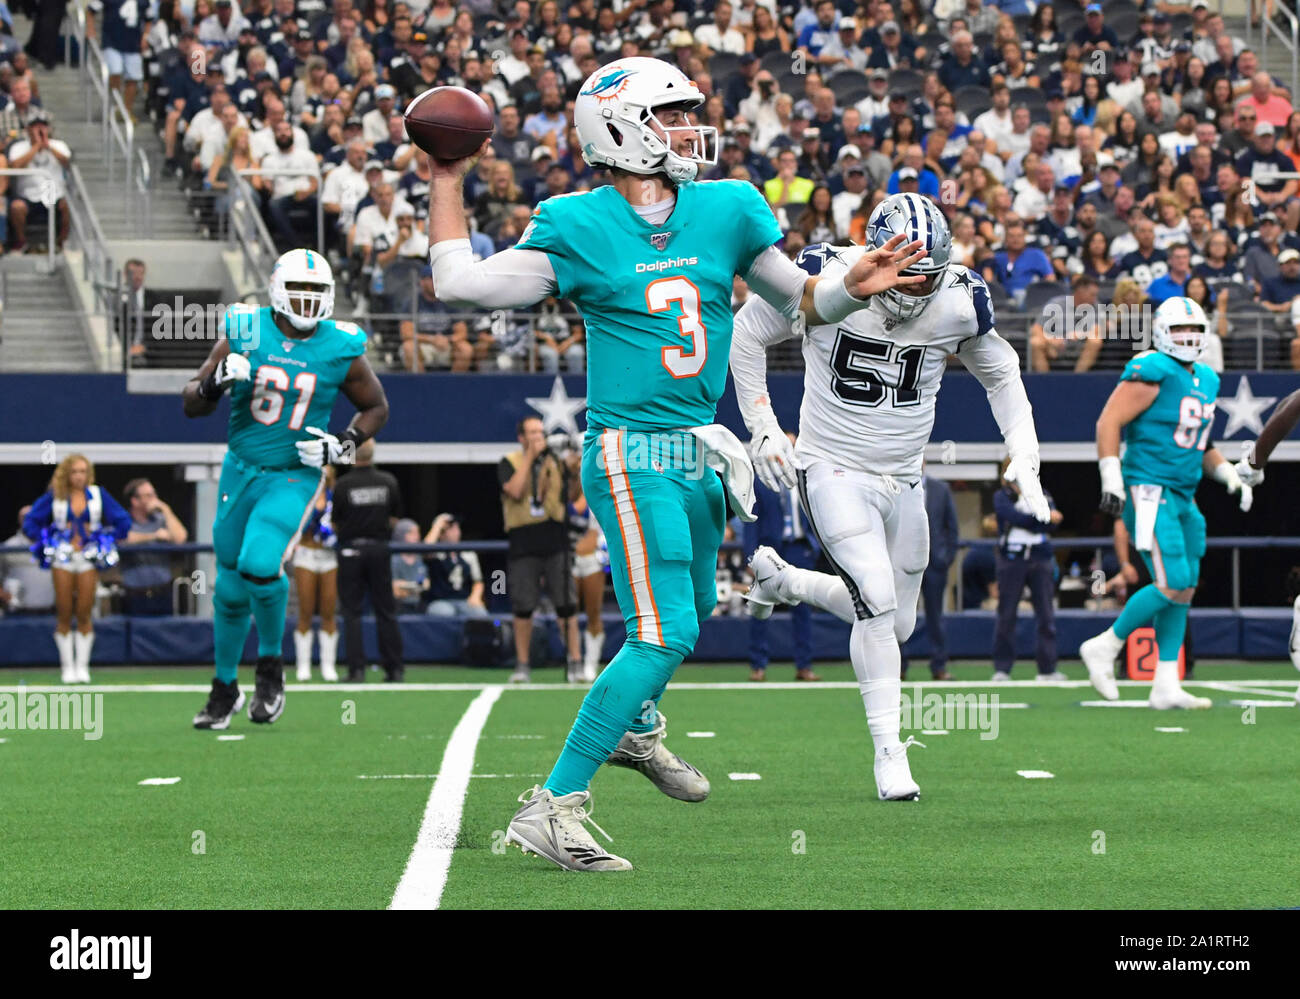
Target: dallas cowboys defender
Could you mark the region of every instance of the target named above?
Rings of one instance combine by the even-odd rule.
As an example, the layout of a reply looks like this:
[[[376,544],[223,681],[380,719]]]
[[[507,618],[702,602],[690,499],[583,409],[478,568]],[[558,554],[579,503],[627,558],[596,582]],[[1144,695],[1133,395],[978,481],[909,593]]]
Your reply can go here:
[[[678,69],[655,58],[627,58],[614,61],[587,79],[575,102],[574,119],[587,163],[612,170],[612,184],[594,191],[551,198],[541,204],[517,246],[478,262],[472,257],[462,209],[462,179],[477,157],[433,165],[430,222],[431,256],[439,299],[454,307],[523,308],[554,294],[574,300],[585,316],[589,352],[587,429],[582,462],[582,489],[608,539],[612,579],[629,638],[592,687],[545,785],[526,791],[505,838],[569,870],[630,870],[630,863],[603,850],[585,829],[591,778],[607,762],[639,770],[671,797],[697,802],[709,794],[709,782],[665,747],[658,701],[716,602],[716,556],[723,532],[726,501],[719,478],[676,456],[698,455],[697,440],[729,469],[729,488],[743,517],[752,501],[752,468],[743,448],[726,429],[712,423],[725,383],[732,328],[731,287],[737,273],[786,316],[802,311],[820,322],[842,320],[874,293],[923,280],[899,273],[920,259],[920,250],[901,233],[826,281],[800,271],[775,245],[782,236],[765,201],[752,185],[733,181],[694,183],[699,165],[716,161],[716,130],[689,121],[705,97]],[[656,449],[655,438],[670,448],[649,467],[632,459]]]
[[[851,653],[876,751],[874,772],[881,800],[910,800],[920,796],[907,762],[907,743],[899,742],[901,702],[900,645],[914,629],[918,592],[930,552],[922,479],[923,452],[933,425],[936,400],[948,354],[956,354],[981,382],[1010,453],[1008,478],[1018,482],[1036,518],[1046,523],[1051,517],[1038,480],[1039,446],[1015,350],[997,334],[987,285],[977,273],[950,261],[951,238],[946,221],[931,199],[905,192],[881,201],[868,222],[866,247],[811,246],[800,253],[799,266],[823,279],[836,279],[873,247],[887,244],[901,234],[921,240],[925,254],[908,273],[922,275],[922,283],[887,290],[840,322],[811,325],[803,332],[765,302],[752,297],[737,315],[730,359],[739,406],[750,433],[757,474],[769,487],[799,487],[803,505],[838,577],[791,567],[766,546],[757,549],[750,561],[756,579],[749,596],[756,616],[770,615],[773,604],[807,602],[852,623]],[[771,408],[766,383],[766,347],[802,335],[806,372],[797,446],[791,447]]]

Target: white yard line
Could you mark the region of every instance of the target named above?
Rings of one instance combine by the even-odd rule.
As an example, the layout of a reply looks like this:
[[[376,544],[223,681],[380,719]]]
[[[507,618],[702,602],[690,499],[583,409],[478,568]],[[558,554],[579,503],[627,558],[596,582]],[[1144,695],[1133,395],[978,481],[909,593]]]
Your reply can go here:
[[[472,771],[478,741],[492,708],[505,688],[497,684],[486,688],[473,700],[452,732],[428,800],[418,835],[405,869],[388,909],[437,909],[444,889],[460,827],[464,801]]]

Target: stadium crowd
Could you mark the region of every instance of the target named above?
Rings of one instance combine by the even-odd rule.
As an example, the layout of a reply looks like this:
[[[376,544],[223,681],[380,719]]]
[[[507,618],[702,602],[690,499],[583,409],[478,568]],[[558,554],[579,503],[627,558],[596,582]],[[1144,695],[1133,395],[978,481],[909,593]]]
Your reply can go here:
[[[122,70],[129,100],[135,76],[148,81],[148,103],[162,129],[170,169],[212,206],[211,230],[218,233],[236,171],[254,170],[268,228],[280,245],[315,244],[318,200],[329,250],[357,306],[381,331],[389,314],[406,368],[583,370],[582,329],[566,303],[549,303],[542,316],[457,317],[437,301],[426,264],[429,173],[426,155],[405,140],[401,109],[432,85],[460,85],[479,93],[498,116],[490,148],[466,180],[464,203],[476,253],[484,257],[514,244],[540,200],[602,184],[605,176],[584,163],[572,127],[572,104],[585,79],[613,58],[650,54],[676,63],[708,97],[697,118],[719,130],[718,164],[705,174],[759,185],[780,222],[792,257],[809,243],[862,241],[869,212],[888,193],[913,190],[936,199],[953,227],[956,258],[984,274],[1000,312],[1023,314],[1031,368],[1078,370],[1119,363],[1143,339],[1142,310],[1188,288],[1218,319],[1210,363],[1300,367],[1300,197],[1300,116],[1287,85],[1261,69],[1259,58],[1207,3],[1034,3],[1029,0],[582,0],[566,2],[275,0],[165,0],[152,22],[138,15],[135,0],[103,0],[105,56]]]

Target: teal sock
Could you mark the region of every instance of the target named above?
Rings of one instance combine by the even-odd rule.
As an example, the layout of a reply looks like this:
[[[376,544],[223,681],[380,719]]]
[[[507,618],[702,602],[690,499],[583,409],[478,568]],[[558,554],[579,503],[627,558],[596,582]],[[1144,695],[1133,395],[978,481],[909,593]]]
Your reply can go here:
[[[1148,584],[1139,590],[1129,598],[1116,622],[1112,625],[1112,629],[1119,638],[1126,639],[1134,630],[1153,621],[1158,613],[1172,605],[1172,601],[1167,597],[1153,584]]]
[[[253,617],[257,625],[259,657],[282,655],[289,589],[289,580],[285,573],[270,581],[255,581],[245,576],[240,577],[250,597]]]
[[[1189,604],[1172,602],[1157,613],[1154,620],[1154,625],[1159,661],[1166,662],[1176,662],[1179,656],[1179,652],[1184,640],[1189,609]]]
[[[681,653],[633,639],[625,643],[588,692],[555,766],[544,785],[555,797],[587,789],[598,768],[604,764],[628,730],[649,731],[654,725],[658,700],[683,657]]]
[[[245,642],[252,623],[250,598],[237,571],[219,567],[214,588],[214,654],[217,679],[227,684],[235,681]]]

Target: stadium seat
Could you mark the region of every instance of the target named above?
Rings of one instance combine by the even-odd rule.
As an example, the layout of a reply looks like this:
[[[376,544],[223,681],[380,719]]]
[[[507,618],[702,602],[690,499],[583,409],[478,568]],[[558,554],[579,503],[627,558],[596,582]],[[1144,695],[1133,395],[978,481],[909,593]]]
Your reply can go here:
[[[829,79],[828,85],[835,94],[838,102],[842,104],[845,103],[845,95],[849,92],[861,89],[868,86],[868,77],[864,73],[854,70],[847,70],[836,74]]]
[[[921,93],[924,85],[924,74],[916,70],[908,69],[897,69],[891,72],[889,79],[889,86],[890,92],[897,90],[906,92],[913,95]]]
[[[1102,281],[1098,283],[1098,301],[1103,304],[1108,304],[1112,302],[1117,282],[1113,281]]]
[[[1058,29],[1063,38],[1070,39],[1079,28],[1083,27],[1085,18],[1083,12],[1079,10],[1072,10],[1067,12],[1061,13],[1057,16]]]
[[[771,74],[778,77],[791,68],[792,62],[790,53],[778,51],[767,53],[760,61],[760,65]]]
[[[952,93],[958,110],[965,113],[971,120],[991,107],[991,96],[988,88],[977,86],[962,86]]]
[[[1174,38],[1181,38],[1187,32],[1191,30],[1194,20],[1191,14],[1187,13],[1177,13],[1170,16],[1170,21]]]
[[[1012,15],[1012,19],[1016,26],[1018,34],[1023,37],[1029,32],[1033,18],[1033,14],[1018,14]]]
[[[1032,111],[1046,108],[1046,93],[1040,88],[1020,87],[1009,90],[1012,105],[1023,103]]]
[[[1038,108],[1030,108],[1030,116],[1031,124],[1051,124],[1051,113],[1043,106]]]
[[[1054,281],[1036,282],[1028,288],[1021,306],[1021,311],[1028,313],[1035,317],[1049,301],[1058,296],[1066,294],[1067,290],[1063,284]]]
[[[973,43],[976,51],[980,53],[985,53],[992,43],[994,38],[993,32],[984,31],[973,34]]]
[[[778,84],[781,91],[791,95],[798,101],[804,97],[806,74],[796,73],[792,69],[788,69],[783,73],[777,76]]]
[[[739,70],[739,56],[731,53],[719,52],[713,55],[708,64],[708,68],[714,82],[714,90],[720,90],[727,80]]]
[[[868,84],[863,86],[857,87],[840,96],[839,103],[841,107],[846,107],[854,105],[870,96],[870,88]]]
[[[1114,30],[1117,35],[1123,40],[1129,39],[1138,32],[1139,14],[1136,9],[1125,9],[1117,11],[1108,11],[1105,18],[1105,24]]]

